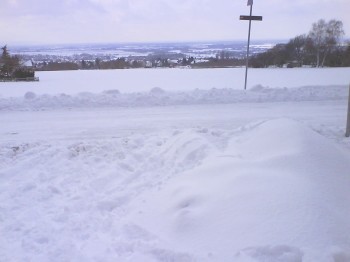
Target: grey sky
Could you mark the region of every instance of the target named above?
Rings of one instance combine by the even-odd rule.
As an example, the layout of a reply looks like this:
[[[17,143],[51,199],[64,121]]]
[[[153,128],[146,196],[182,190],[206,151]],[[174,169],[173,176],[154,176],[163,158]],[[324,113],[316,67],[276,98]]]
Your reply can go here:
[[[248,0],[0,0],[0,26],[1,34],[0,43],[16,44],[25,43],[45,44],[50,43],[81,43],[104,42],[134,42],[179,41],[222,40],[237,40],[246,39],[248,22],[238,20],[239,15],[249,13],[249,8],[246,4]],[[311,27],[311,24],[321,18],[328,20],[334,18],[343,21],[346,35],[350,36],[350,0],[254,0],[253,14],[264,16],[264,22],[253,22],[252,39],[289,39],[299,34],[307,33]]]

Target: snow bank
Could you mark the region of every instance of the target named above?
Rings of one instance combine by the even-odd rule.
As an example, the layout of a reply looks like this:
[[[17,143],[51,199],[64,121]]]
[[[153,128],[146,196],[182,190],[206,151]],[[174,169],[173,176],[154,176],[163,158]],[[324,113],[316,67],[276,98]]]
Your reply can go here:
[[[110,107],[134,107],[157,106],[182,105],[205,104],[223,104],[245,102],[253,103],[258,102],[306,101],[343,100],[347,99],[349,89],[345,86],[314,86],[294,88],[270,88],[258,85],[247,91],[243,91],[225,88],[220,90],[215,88],[208,90],[203,90],[197,89],[193,91],[185,92],[168,92],[158,87],[152,88],[149,92],[131,93],[122,93],[117,90],[107,90],[98,94],[85,92],[74,95],[61,94],[55,95],[41,95],[30,92],[25,93],[23,97],[0,97],[0,110],[36,110],[66,108]]]
[[[348,261],[350,257],[350,176],[350,155],[326,139],[298,122],[285,119],[264,122],[259,122],[234,130],[223,131],[200,128],[183,129],[145,134],[133,134],[102,139],[47,140],[43,139],[27,143],[3,142],[0,147],[0,256],[5,261],[208,261],[300,261],[313,262]]]
[[[266,122],[232,138],[226,150],[206,160],[203,165],[182,174],[148,197],[134,216],[134,222],[158,236],[171,247],[193,254],[202,261],[348,261],[350,257],[350,175],[350,158],[348,153],[338,148],[323,137],[296,122],[281,119]]]

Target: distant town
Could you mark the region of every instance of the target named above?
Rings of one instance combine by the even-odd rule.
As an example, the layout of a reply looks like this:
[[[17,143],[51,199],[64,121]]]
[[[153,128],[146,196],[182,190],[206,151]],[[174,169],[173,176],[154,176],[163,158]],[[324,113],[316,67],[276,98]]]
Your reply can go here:
[[[77,45],[47,46],[31,46],[27,47],[16,46],[10,49],[12,53],[33,66],[36,71],[42,71],[90,69],[115,69],[138,68],[159,68],[164,67],[168,68],[183,67],[187,68],[220,67],[244,66],[245,62],[246,44],[243,40],[238,42],[192,43],[173,43],[111,44]],[[273,47],[277,43],[266,41],[261,41],[251,45],[252,54],[259,54]]]

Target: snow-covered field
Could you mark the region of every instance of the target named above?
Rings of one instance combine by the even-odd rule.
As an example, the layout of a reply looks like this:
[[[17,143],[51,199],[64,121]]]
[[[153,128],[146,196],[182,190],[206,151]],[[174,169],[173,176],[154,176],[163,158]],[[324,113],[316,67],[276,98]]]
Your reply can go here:
[[[334,69],[282,69],[250,70],[251,77],[248,91],[239,90],[243,86],[241,69],[192,70],[149,70],[50,72],[41,72],[39,83],[0,83],[0,261],[221,261],[348,262],[350,258],[350,140],[344,138],[350,68]]]
[[[123,93],[140,92],[146,92],[153,88],[158,87],[167,91],[191,91],[197,89],[202,89],[206,90],[214,88],[220,89],[224,88],[241,89],[244,87],[244,80],[245,68],[226,69],[141,69],[119,70],[92,70],[45,72],[36,72],[36,76],[40,77],[40,82],[26,83],[11,83],[1,84],[0,97],[5,96],[22,96],[29,90],[38,94],[55,94],[62,93],[70,95],[85,92],[100,93],[107,90],[117,90]],[[350,68],[301,68],[288,69],[284,68],[282,69],[249,69],[249,75],[248,88],[260,85],[273,88],[277,87],[284,88],[307,86],[344,85],[348,84],[349,80]]]

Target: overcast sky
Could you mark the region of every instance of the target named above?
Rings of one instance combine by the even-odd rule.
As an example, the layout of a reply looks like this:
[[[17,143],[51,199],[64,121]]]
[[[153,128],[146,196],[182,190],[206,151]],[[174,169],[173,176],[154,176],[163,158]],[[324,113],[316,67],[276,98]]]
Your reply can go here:
[[[91,43],[138,42],[198,41],[205,40],[243,40],[247,38],[248,21],[239,21],[239,15],[249,14],[249,8],[246,0],[0,0],[0,44],[29,44]],[[254,22],[252,29],[252,39],[290,39],[299,34],[308,33],[313,23],[321,18],[328,20],[333,18],[343,21],[346,35],[350,36],[350,0],[254,0],[253,15],[263,15],[264,22]]]

